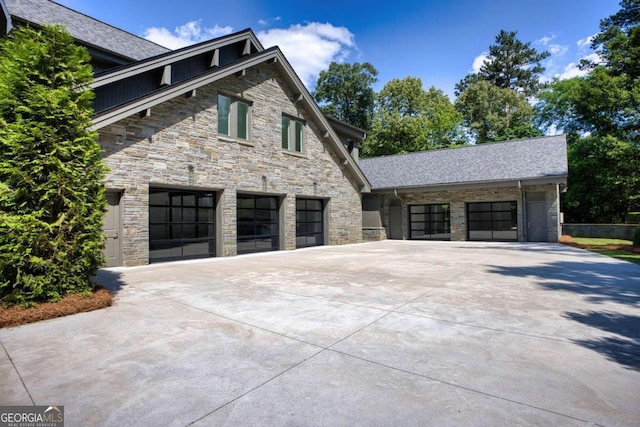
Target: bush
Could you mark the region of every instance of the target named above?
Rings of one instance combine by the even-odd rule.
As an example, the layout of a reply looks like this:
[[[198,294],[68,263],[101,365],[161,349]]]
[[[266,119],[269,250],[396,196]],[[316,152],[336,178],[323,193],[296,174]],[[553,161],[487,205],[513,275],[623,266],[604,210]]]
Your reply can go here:
[[[640,247],[640,226],[639,224],[636,228],[634,235],[633,242],[633,246],[636,247]]]
[[[92,289],[91,278],[103,261],[102,249],[103,245],[102,221],[106,204],[102,182],[105,171],[96,132],[90,132],[93,94],[86,86],[93,78],[87,50],[75,45],[72,38],[62,27],[54,26],[36,30],[21,26],[0,43],[0,300],[6,304],[32,305],[37,302],[59,299],[69,292],[88,292]]]

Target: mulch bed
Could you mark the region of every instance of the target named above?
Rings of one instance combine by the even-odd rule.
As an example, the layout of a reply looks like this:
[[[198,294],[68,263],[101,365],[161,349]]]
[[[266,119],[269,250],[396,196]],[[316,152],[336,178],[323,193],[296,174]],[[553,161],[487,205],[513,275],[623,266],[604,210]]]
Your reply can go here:
[[[635,247],[631,245],[621,244],[597,245],[582,245],[575,242],[571,237],[572,236],[564,235],[560,237],[560,243],[579,248],[586,249],[595,249],[616,250],[620,250],[638,254],[640,254],[640,247]]]
[[[70,294],[64,297],[61,301],[44,303],[28,308],[16,306],[5,308],[0,306],[0,328],[20,325],[82,312],[87,312],[111,306],[112,302],[112,296],[110,292],[101,287],[97,286],[93,291],[92,295],[88,296],[84,296],[80,294]]]

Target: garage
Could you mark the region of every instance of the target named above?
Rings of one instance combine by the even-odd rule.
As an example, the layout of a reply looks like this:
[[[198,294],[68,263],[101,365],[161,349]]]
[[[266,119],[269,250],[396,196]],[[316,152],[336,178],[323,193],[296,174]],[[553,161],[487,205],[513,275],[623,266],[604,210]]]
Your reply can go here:
[[[476,202],[467,204],[468,240],[493,241],[518,241],[517,224],[517,201],[501,201],[499,202]]]
[[[242,254],[278,250],[279,248],[279,217],[278,212],[279,200],[277,196],[254,195],[237,195],[237,253]]]
[[[324,244],[324,229],[323,212],[324,204],[323,200],[299,198],[296,201],[296,244],[297,248],[319,246]]]
[[[149,193],[149,262],[180,260],[211,257],[215,256],[215,204],[216,194],[212,192],[155,188],[150,188]]]

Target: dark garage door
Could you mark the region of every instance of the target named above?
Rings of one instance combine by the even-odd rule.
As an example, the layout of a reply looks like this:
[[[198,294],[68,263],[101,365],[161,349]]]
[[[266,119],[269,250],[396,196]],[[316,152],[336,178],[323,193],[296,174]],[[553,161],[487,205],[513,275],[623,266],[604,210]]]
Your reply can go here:
[[[504,202],[491,202],[469,203],[467,205],[468,240],[474,240],[487,241],[491,240],[502,241],[517,241],[517,204],[514,200]]]
[[[296,244],[297,248],[316,246],[324,245],[323,205],[323,201],[315,199],[301,199],[296,199]]]
[[[215,228],[214,219],[215,193],[209,192],[167,189],[151,188],[149,198],[149,261],[153,262],[211,257],[215,256]]]
[[[278,198],[274,196],[243,195],[237,195],[237,254],[243,254],[257,252],[279,250]]]
[[[451,236],[450,231],[450,204],[424,204],[422,205],[409,205],[410,240],[411,239],[450,240]]]

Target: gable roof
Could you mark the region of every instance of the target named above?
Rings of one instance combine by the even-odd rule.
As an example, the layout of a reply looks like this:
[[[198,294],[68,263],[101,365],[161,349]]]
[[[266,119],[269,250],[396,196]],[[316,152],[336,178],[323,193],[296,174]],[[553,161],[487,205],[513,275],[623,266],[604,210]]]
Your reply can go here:
[[[477,145],[364,159],[360,160],[360,166],[371,184],[374,190],[433,187],[437,188],[460,185],[517,184],[520,180],[523,184],[546,183],[565,183],[568,175],[566,140],[565,135],[554,136]]]
[[[159,45],[59,4],[49,0],[3,0],[10,15],[19,20],[41,26],[45,25],[62,24],[76,40],[83,44],[113,53],[130,60],[139,60],[167,52],[170,50]]]
[[[279,69],[284,80],[294,94],[292,102],[304,104],[311,114],[311,118],[319,127],[322,139],[333,149],[343,167],[353,175],[358,183],[362,192],[369,192],[371,188],[367,179],[355,161],[341,142],[337,132],[320,109],[285,57],[277,46],[265,50],[251,29],[222,37],[109,70],[96,76],[91,85],[96,94],[96,114],[93,120],[93,129],[97,130],[130,116],[144,111],[178,96],[183,96],[201,87],[231,75],[241,75],[246,69],[265,63],[271,63]],[[103,106],[101,99],[107,100]]]

